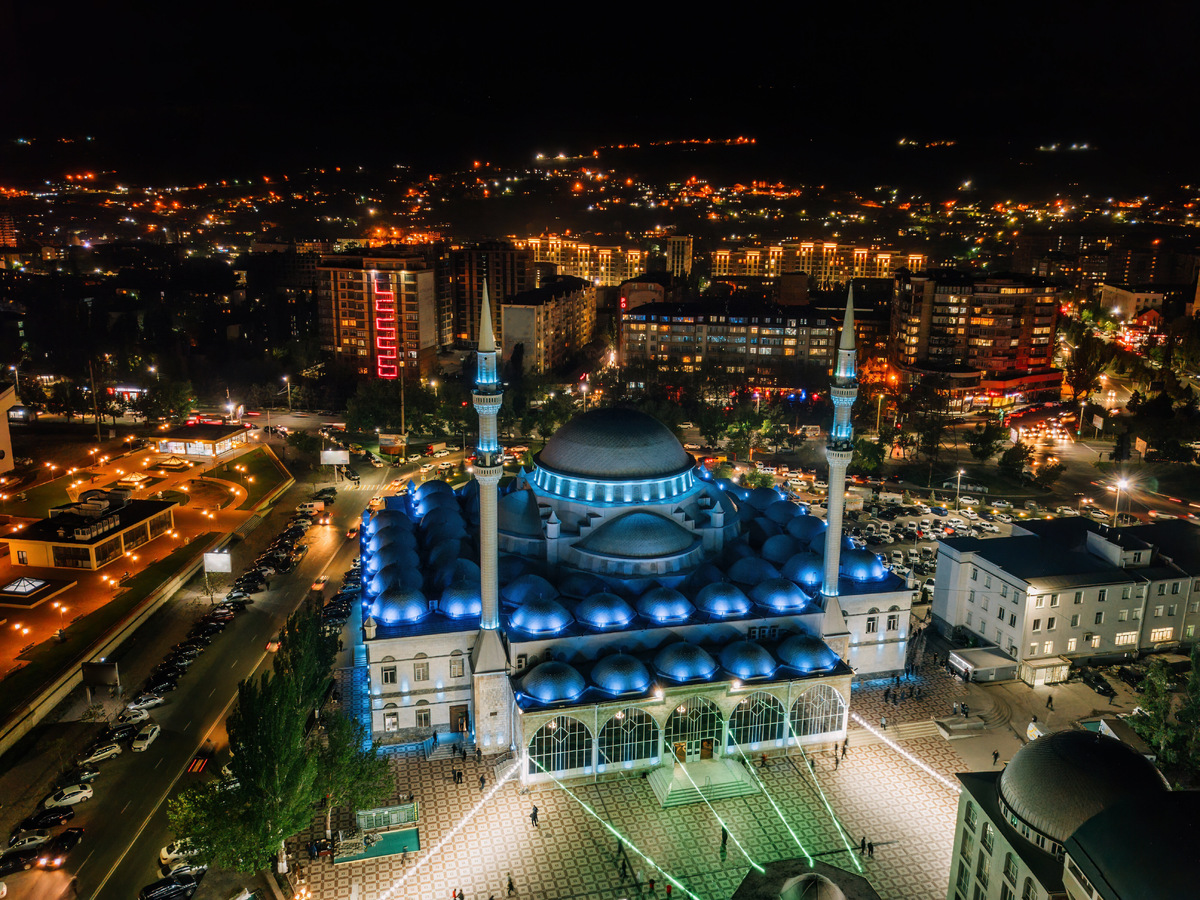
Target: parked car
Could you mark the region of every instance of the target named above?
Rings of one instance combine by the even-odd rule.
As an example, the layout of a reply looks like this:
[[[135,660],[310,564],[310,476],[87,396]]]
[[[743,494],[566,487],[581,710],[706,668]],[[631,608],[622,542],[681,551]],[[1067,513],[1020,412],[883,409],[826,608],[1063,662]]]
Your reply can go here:
[[[1013,505],[1010,501],[1000,499],[996,499],[991,501],[990,505],[995,509],[1012,509]]]
[[[33,868],[37,861],[40,852],[35,848],[30,848],[7,853],[0,859],[0,876],[10,874],[18,871],[29,870]]]
[[[128,708],[132,710],[147,710],[164,704],[166,699],[159,695],[148,693],[143,693],[128,703]]]
[[[70,770],[60,781],[61,784],[75,783],[89,783],[95,780],[100,774],[98,769],[87,767],[80,767]]]
[[[44,829],[19,831],[13,834],[9,839],[6,852],[16,850],[40,847],[51,840],[51,833]]]
[[[50,870],[61,868],[65,862],[67,857],[83,837],[84,829],[80,827],[73,827],[65,830],[56,836],[46,845],[40,851],[37,864],[40,868]]]
[[[64,787],[53,793],[43,801],[43,807],[48,808],[63,806],[70,806],[91,799],[94,793],[93,789],[90,785],[82,784],[77,784]]]
[[[116,725],[106,730],[96,742],[96,747],[106,743],[123,741],[135,736],[140,726],[130,723]]]
[[[168,865],[190,859],[196,855],[198,850],[185,839],[171,842],[160,850],[159,859],[161,865]]]
[[[1141,692],[1143,683],[1146,675],[1142,672],[1129,666],[1120,666],[1117,671],[1118,677],[1130,687],[1137,692]]]
[[[995,517],[997,521],[1006,524],[1011,524],[1013,521],[1013,517],[1006,513],[997,513]]]
[[[123,752],[119,744],[111,742],[90,749],[84,756],[77,760],[76,765],[83,766],[107,760],[115,757],[119,755]]]
[[[172,875],[144,887],[139,893],[139,900],[176,900],[176,898],[190,898],[198,888],[198,879],[192,875]]]
[[[154,742],[161,732],[160,726],[156,724],[146,724],[138,733],[132,742],[131,749],[134,752],[140,752],[144,751]]]
[[[1092,671],[1088,671],[1083,674],[1082,678],[1083,682],[1091,688],[1098,694],[1105,697],[1110,697],[1115,696],[1116,691],[1100,673]]]
[[[36,811],[22,820],[18,826],[18,830],[22,832],[29,832],[60,825],[68,821],[74,817],[75,813],[71,807],[54,807],[49,809],[42,809]]]

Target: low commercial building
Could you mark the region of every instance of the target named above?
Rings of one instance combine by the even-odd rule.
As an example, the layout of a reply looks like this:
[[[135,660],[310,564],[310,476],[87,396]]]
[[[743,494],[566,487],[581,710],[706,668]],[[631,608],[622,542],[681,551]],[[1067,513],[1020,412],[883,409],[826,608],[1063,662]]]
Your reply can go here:
[[[98,569],[119,559],[125,554],[173,529],[173,508],[177,505],[174,501],[130,500],[126,491],[84,491],[79,502],[52,508],[49,517],[30,525],[8,541],[12,560],[16,565],[57,568]]]
[[[979,642],[1000,648],[1019,663],[1018,677],[1033,685],[1065,681],[1071,662],[1168,649],[1195,640],[1200,611],[1200,531],[1189,522],[1178,520],[1117,529],[1081,517],[1028,522],[1014,528],[1013,536],[1001,538],[956,538],[940,542],[932,609],[934,627],[947,636],[974,636]]]
[[[160,434],[155,437],[158,452],[168,454],[204,457],[214,459],[232,450],[236,445],[245,441],[248,433],[242,425],[207,425],[197,424],[176,427]]]

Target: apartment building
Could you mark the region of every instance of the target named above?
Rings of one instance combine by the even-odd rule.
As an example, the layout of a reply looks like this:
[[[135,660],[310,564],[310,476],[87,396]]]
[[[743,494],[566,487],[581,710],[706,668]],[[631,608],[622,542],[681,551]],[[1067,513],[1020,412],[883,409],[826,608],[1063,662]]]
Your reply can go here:
[[[383,249],[323,255],[318,266],[318,317],[321,345],[337,362],[354,370],[360,377],[398,378],[404,369],[422,378],[437,374],[438,329],[437,298],[435,270],[424,257],[408,248]]]
[[[584,279],[597,286],[614,287],[645,272],[649,254],[644,250],[614,246],[600,246],[555,236],[514,240],[514,247],[531,251],[534,263],[547,263],[555,266],[558,274]],[[683,252],[682,248],[679,252],[681,266]]]
[[[928,262],[924,255],[887,248],[816,241],[801,241],[762,246],[747,246],[736,249],[717,249],[710,254],[712,277],[751,277],[776,278],[782,275],[804,273],[808,275],[809,285],[815,288],[825,288],[844,283],[852,278],[893,278],[899,268],[922,270]]]
[[[500,305],[503,360],[508,363],[519,344],[522,348],[524,371],[541,374],[558,366],[592,339],[596,320],[596,288],[582,278],[560,277],[555,281],[535,289],[522,292],[506,298]]]
[[[1018,677],[1032,685],[1065,681],[1071,661],[1160,650],[1195,641],[1200,615],[1200,531],[1189,522],[1177,520],[1117,529],[1081,517],[1026,522],[1014,527],[1012,537],[983,539],[959,538],[939,542],[939,555],[932,607],[934,626],[943,633],[968,632],[986,645],[994,645],[1018,662]]]
[[[442,347],[474,348],[477,344],[484,283],[488,285],[493,321],[493,332],[499,341],[502,335],[501,304],[504,298],[523,293],[535,287],[533,252],[505,242],[488,242],[450,248],[441,255],[439,262],[442,301],[439,305],[439,341]]]

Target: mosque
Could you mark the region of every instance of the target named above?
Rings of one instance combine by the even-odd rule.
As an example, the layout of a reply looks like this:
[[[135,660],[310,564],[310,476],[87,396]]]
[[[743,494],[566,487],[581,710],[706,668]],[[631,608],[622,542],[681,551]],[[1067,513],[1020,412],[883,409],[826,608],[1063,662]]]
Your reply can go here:
[[[825,747],[845,738],[851,680],[899,671],[904,667],[911,592],[874,554],[851,547],[840,535],[845,476],[852,449],[850,410],[857,393],[852,296],[848,303],[832,390],[836,413],[828,447],[830,500],[825,521],[771,488],[748,489],[710,477],[663,424],[633,409],[603,408],[584,413],[558,429],[532,463],[502,488],[496,415],[503,401],[488,307],[483,310],[474,401],[481,425],[474,479],[457,492],[443,481],[429,481],[363,515],[362,539],[364,642],[368,665],[372,731],[384,743],[458,733],[488,754],[512,754],[525,782],[598,777],[606,772],[673,769],[676,762],[725,761],[802,746]]]

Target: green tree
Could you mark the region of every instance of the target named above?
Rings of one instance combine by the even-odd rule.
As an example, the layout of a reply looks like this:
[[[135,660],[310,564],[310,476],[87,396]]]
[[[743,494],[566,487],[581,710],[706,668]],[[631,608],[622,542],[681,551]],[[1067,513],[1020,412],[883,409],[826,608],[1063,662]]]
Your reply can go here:
[[[1037,469],[1034,478],[1034,483],[1041,487],[1050,488],[1059,478],[1064,470],[1064,465],[1059,462],[1047,462]]]
[[[323,724],[323,733],[318,752],[317,790],[324,796],[326,805],[325,829],[327,838],[331,835],[332,810],[336,806],[348,806],[354,809],[370,808],[390,795],[394,782],[387,759],[378,753],[378,745],[370,741],[365,729],[360,722],[339,712],[325,717]]]
[[[982,462],[986,462],[997,453],[1008,432],[1002,425],[992,422],[987,422],[976,426],[975,430],[966,437],[966,442],[973,457]]]
[[[1071,352],[1064,368],[1064,381],[1071,390],[1073,401],[1077,402],[1087,397],[1099,388],[1099,377],[1107,361],[1104,342],[1094,336],[1089,329],[1081,332]]]
[[[1172,745],[1176,735],[1177,726],[1172,721],[1172,698],[1170,688],[1170,673],[1167,662],[1162,657],[1155,657],[1151,662],[1147,675],[1143,683],[1143,695],[1140,704],[1145,715],[1139,722],[1144,730],[1142,735],[1155,749],[1160,760],[1169,764],[1174,760],[1175,754]]]
[[[273,662],[274,671],[277,677],[294,682],[297,686],[294,696],[298,704],[298,712],[305,721],[309,714],[319,707],[333,682],[332,667],[337,650],[337,638],[324,629],[319,606],[315,602],[308,604],[291,615],[281,630],[280,645]]]
[[[724,462],[717,465],[713,472],[714,479],[723,479],[727,480],[732,478],[735,473],[732,465],[727,462]]]
[[[773,476],[765,472],[756,469],[752,469],[745,474],[742,479],[742,486],[749,488],[768,487],[775,487],[775,481]]]
[[[1185,728],[1185,750],[1188,761],[1193,768],[1200,768],[1200,642],[1192,645],[1191,656],[1191,668],[1182,706],[1177,714],[1177,719]]]
[[[851,464],[851,468],[865,474],[873,474],[879,472],[883,465],[884,456],[886,452],[886,447],[878,442],[865,437],[861,437],[855,440],[854,453]]]
[[[1019,440],[1014,446],[1005,450],[999,457],[998,466],[1001,471],[1013,477],[1018,477],[1026,463],[1032,458],[1033,448]]]

